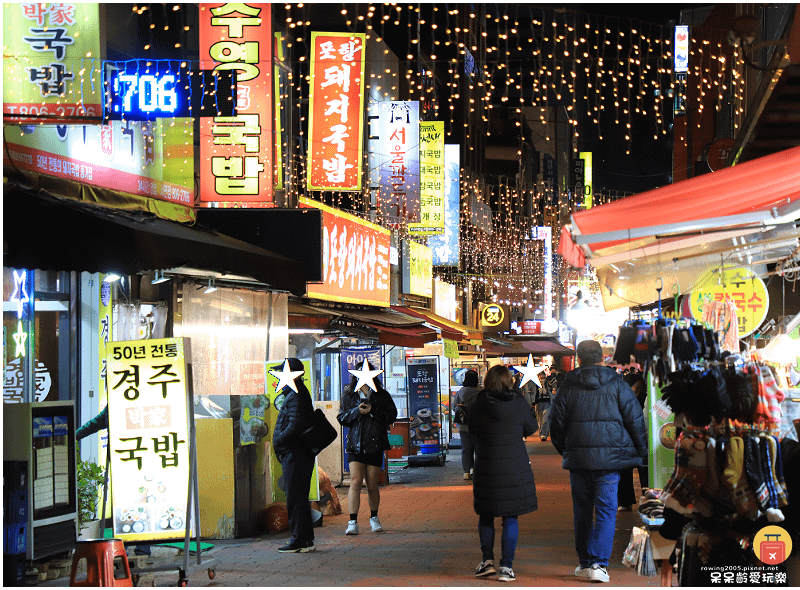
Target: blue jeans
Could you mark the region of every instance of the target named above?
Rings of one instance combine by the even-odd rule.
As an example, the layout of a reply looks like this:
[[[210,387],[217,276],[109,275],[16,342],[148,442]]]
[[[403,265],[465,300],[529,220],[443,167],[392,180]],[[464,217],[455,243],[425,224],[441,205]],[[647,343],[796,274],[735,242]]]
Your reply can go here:
[[[618,471],[584,470],[570,470],[570,479],[573,504],[575,545],[581,567],[590,567],[593,563],[607,568],[613,547],[617,510],[617,492],[620,476]]]
[[[515,554],[515,550],[518,538],[518,523],[516,515],[509,517],[502,517],[501,555],[500,566],[511,568]],[[478,529],[483,561],[490,560],[494,561],[494,551],[493,551],[495,536],[494,521],[494,517],[490,516],[480,515]]]
[[[551,402],[547,401],[548,402],[538,402],[536,405],[536,414],[539,427],[539,436],[543,439],[549,437],[550,427],[550,414]]]

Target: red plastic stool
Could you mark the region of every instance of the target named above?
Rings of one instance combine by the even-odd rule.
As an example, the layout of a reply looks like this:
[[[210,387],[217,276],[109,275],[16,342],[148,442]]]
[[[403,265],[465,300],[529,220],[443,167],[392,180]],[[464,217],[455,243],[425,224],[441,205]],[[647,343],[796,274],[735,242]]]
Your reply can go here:
[[[69,586],[109,587],[114,586],[132,587],[133,585],[128,559],[122,539],[111,538],[113,539],[103,539],[78,541],[73,560]],[[76,575],[80,560],[85,560],[87,576],[85,581],[76,581]]]

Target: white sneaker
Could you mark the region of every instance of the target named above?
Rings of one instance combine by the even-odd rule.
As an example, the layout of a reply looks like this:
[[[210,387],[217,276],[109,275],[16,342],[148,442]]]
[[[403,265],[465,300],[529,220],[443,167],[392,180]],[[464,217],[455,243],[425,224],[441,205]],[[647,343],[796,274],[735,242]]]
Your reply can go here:
[[[349,520],[347,528],[344,535],[359,535],[359,529],[357,521],[353,520]]]
[[[370,518],[370,525],[373,533],[374,532],[383,532],[384,530],[377,516],[375,516]]]
[[[574,573],[575,576],[583,578],[587,578],[591,577],[592,568],[588,567],[584,568],[579,565],[575,570]]]
[[[607,583],[610,579],[606,568],[597,564],[593,564],[590,572],[589,579],[594,582],[603,582]]]

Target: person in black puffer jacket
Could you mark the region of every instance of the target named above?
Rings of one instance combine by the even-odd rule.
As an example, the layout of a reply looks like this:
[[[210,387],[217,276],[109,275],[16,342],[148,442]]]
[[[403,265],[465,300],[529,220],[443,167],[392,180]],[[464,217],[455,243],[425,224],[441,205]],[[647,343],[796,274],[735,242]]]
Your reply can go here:
[[[534,434],[538,428],[531,408],[513,388],[514,380],[510,371],[500,364],[490,368],[484,380],[484,387],[470,409],[467,426],[476,443],[476,458],[473,476],[473,503],[475,512],[479,515],[478,528],[482,554],[482,560],[476,570],[475,577],[485,577],[495,573],[493,548],[495,535],[493,518],[501,516],[503,524],[499,581],[515,581],[515,576],[512,567],[518,535],[518,516],[538,509],[534,477],[523,438]]]
[[[599,342],[586,340],[578,344],[577,351],[580,367],[569,372],[565,381],[559,388],[551,412],[550,434],[554,446],[562,457],[562,467],[570,471],[575,531],[575,544],[580,563],[575,572],[576,576],[599,582],[609,582],[607,568],[612,549],[617,513],[617,491],[621,470],[642,465],[646,452],[646,432],[642,409],[631,388],[612,368],[602,366],[603,353]]]
[[[337,418],[340,424],[349,428],[345,450],[346,450],[350,471],[350,483],[348,495],[348,504],[350,517],[345,535],[359,535],[357,520],[362,484],[366,480],[367,494],[371,514],[370,525],[373,532],[384,532],[378,516],[380,497],[378,483],[384,451],[391,448],[388,438],[388,430],[397,417],[397,409],[392,397],[377,378],[372,379],[377,389],[374,391],[366,384],[356,391],[357,380],[355,375],[342,394],[339,412]],[[369,364],[370,371],[375,369]]]
[[[284,386],[281,391],[285,396],[277,418],[273,434],[273,449],[282,467],[287,503],[287,509],[292,536],[288,545],[281,547],[278,551],[284,553],[308,552],[314,550],[314,536],[310,504],[308,500],[315,457],[303,444],[300,437],[314,408],[310,393],[305,385],[302,374],[295,377],[294,384],[296,391],[289,385]],[[288,358],[288,368],[292,371],[305,371],[302,362],[296,358]],[[280,371],[286,364],[272,368]]]

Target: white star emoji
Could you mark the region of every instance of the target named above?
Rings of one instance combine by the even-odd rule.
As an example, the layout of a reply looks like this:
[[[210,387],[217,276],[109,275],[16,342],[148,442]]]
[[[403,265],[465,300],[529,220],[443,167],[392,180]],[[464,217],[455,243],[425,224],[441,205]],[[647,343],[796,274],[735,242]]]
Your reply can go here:
[[[529,354],[527,365],[523,366],[514,366],[514,368],[521,372],[523,377],[519,385],[521,387],[529,381],[534,382],[540,389],[542,386],[538,376],[541,371],[545,369],[545,365],[539,366],[534,366],[533,361],[532,354]]]
[[[364,385],[368,385],[372,390],[377,392],[377,389],[374,383],[374,377],[375,377],[384,371],[380,370],[370,370],[367,360],[365,358],[361,370],[348,369],[349,372],[358,379],[355,389],[356,392]]]
[[[267,371],[271,374],[279,379],[278,385],[276,387],[276,391],[280,391],[287,385],[296,392],[298,392],[298,390],[294,380],[298,376],[303,374],[305,370],[297,371],[290,371],[289,366],[288,359],[285,359],[283,367],[280,372],[272,370]]]

